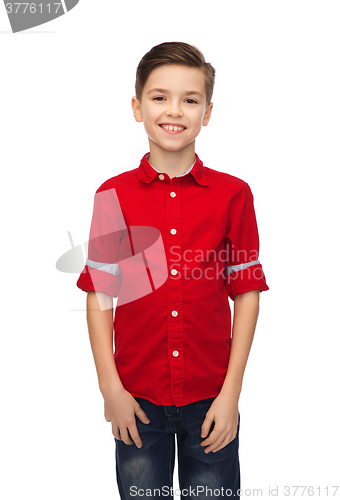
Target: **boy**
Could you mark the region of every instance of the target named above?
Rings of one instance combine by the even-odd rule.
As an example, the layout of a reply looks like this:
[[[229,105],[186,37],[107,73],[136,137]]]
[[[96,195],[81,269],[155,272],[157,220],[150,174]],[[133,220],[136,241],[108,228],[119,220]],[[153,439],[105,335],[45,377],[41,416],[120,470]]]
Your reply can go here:
[[[121,499],[139,496],[158,498],[172,495],[175,441],[177,437],[179,484],[182,497],[210,498],[214,495],[239,497],[240,479],[238,450],[239,420],[238,402],[245,368],[252,342],[259,310],[259,293],[268,289],[258,256],[259,240],[251,190],[245,182],[233,176],[204,166],[195,151],[195,140],[202,126],[207,126],[211,115],[215,70],[196,47],[178,41],[154,46],[138,64],[132,108],[136,122],[143,122],[151,150],[142,159],[138,168],[115,176],[103,183],[96,192],[86,265],[76,285],[87,293],[87,317],[90,339],[104,405],[105,419],[111,423],[116,446],[116,474]],[[234,301],[234,319],[231,330],[231,315],[228,296]],[[113,297],[118,298],[113,320]],[[113,352],[113,330],[115,334],[115,352]]]

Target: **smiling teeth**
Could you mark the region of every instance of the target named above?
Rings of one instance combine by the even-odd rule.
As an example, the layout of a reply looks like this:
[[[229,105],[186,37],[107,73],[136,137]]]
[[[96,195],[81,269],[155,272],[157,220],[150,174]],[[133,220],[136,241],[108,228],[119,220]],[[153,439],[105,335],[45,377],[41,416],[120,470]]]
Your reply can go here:
[[[169,125],[162,125],[162,127],[172,131],[175,131],[184,130],[184,127],[175,126]]]

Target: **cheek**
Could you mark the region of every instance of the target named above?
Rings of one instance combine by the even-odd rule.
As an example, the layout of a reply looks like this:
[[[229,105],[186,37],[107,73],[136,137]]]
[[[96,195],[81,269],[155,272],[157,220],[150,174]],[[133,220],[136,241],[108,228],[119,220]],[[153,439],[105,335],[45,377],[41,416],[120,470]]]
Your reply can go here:
[[[158,131],[156,127],[158,126],[152,121],[146,121],[145,119],[144,123],[144,127],[145,131],[148,136],[149,137],[156,140],[157,134]]]
[[[193,113],[190,117],[189,115],[189,120],[191,121],[192,125],[194,128],[200,128],[203,122],[204,114],[203,112],[195,112],[197,113]]]
[[[202,123],[203,119],[197,119],[192,123],[192,127],[193,131],[197,132],[201,129],[202,125]]]
[[[148,128],[154,127],[153,128],[157,127],[157,125],[156,123],[159,119],[159,115],[155,113],[150,113],[150,112],[146,114],[144,119],[148,126]]]

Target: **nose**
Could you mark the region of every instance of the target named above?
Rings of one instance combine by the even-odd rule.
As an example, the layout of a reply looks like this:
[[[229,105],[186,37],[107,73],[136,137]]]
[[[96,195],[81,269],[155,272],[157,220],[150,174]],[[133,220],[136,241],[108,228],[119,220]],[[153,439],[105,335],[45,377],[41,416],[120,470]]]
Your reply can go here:
[[[180,103],[177,102],[173,100],[174,101],[169,101],[169,105],[167,110],[166,113],[167,116],[179,117],[183,116],[183,112],[180,106]]]

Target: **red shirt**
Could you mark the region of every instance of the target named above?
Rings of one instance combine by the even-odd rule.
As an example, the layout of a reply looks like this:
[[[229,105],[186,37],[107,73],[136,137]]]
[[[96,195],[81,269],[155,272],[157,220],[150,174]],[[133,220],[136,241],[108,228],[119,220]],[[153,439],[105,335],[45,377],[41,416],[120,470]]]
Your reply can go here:
[[[88,259],[76,285],[84,291],[97,291],[118,298],[114,316],[114,354],[117,370],[123,385],[133,396],[147,399],[155,404],[180,406],[218,395],[226,377],[231,343],[231,315],[229,299],[251,290],[264,291],[268,289],[258,256],[259,240],[252,193],[247,183],[236,177],[204,166],[197,154],[195,164],[186,175],[170,178],[167,173],[158,173],[149,163],[145,154],[138,168],[111,177],[99,187],[95,195],[88,250]]]

